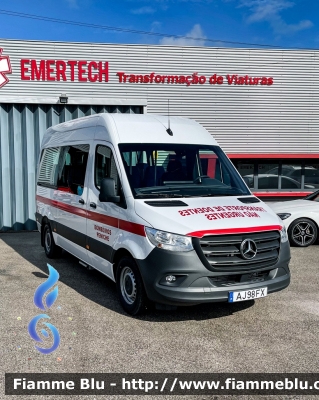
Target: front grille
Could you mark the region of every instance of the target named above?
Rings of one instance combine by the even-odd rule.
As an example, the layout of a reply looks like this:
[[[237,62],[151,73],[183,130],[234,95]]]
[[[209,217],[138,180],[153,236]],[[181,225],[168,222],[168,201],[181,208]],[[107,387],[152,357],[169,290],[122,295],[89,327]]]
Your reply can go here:
[[[241,275],[232,275],[228,276],[223,276],[209,277],[210,282],[215,286],[228,286],[233,285],[239,283],[241,279]]]
[[[216,287],[227,286],[232,286],[238,284],[243,284],[261,282],[265,281],[268,277],[269,275],[269,271],[263,271],[259,272],[256,272],[248,273],[240,275],[231,275],[213,276],[209,277],[210,282]]]
[[[226,235],[218,236],[206,236],[200,239],[200,245],[204,258],[212,268],[212,269],[220,271],[233,271],[243,269],[252,269],[268,267],[275,265],[279,257],[280,245],[280,233],[277,231],[270,231],[268,232],[263,232],[247,234]],[[247,260],[241,254],[240,249],[241,243],[246,239],[251,239],[256,243],[257,249],[257,253],[254,258]]]

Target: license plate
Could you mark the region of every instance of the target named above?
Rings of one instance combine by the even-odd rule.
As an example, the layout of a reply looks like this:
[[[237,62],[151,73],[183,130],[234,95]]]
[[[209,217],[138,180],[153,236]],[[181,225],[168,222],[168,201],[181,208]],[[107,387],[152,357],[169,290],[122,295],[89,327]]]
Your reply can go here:
[[[254,289],[243,291],[229,292],[228,301],[229,302],[236,302],[250,300],[265,297],[267,296],[267,286],[263,288]]]

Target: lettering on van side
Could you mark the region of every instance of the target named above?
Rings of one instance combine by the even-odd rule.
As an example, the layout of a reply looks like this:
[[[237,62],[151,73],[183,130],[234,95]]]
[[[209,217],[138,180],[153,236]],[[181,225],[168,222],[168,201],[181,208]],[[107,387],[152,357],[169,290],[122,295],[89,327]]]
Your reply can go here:
[[[98,231],[96,233],[97,237],[103,240],[108,241],[109,241],[109,235],[110,237],[112,233],[111,229],[105,228],[105,227],[94,224],[94,230]]]

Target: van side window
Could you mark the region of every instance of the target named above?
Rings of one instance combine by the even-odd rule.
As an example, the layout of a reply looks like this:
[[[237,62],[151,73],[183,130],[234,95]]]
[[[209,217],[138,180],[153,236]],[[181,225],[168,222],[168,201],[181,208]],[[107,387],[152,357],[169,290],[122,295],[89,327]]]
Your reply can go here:
[[[39,170],[38,181],[38,185],[50,187],[56,187],[57,183],[57,179],[58,165],[60,153],[60,147],[56,147],[54,148],[47,148],[43,151],[40,163]]]
[[[116,194],[119,195],[120,193],[120,182],[118,173],[114,157],[112,151],[109,147],[98,145],[96,149],[95,164],[95,169],[94,173],[95,177],[95,185],[100,191],[101,182],[103,178],[113,178],[115,182]]]
[[[85,177],[88,158],[89,150],[89,145],[83,144],[78,145],[62,147],[60,152],[58,172],[58,190],[60,190],[76,194],[78,195],[82,195],[84,186]]]

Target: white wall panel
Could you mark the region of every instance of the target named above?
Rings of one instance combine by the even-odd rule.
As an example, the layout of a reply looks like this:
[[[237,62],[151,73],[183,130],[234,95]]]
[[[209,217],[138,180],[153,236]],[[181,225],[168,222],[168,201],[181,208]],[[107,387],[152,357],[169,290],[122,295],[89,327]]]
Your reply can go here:
[[[95,99],[102,98],[134,100],[139,99],[147,99],[147,109],[149,113],[167,114],[167,99],[170,99],[171,113],[196,119],[215,135],[218,141],[227,152],[240,153],[280,152],[285,153],[319,153],[318,131],[319,91],[319,51],[292,50],[239,49],[220,48],[106,44],[0,40],[3,54],[11,56],[13,73],[9,75],[10,82],[0,90],[0,96],[4,99],[8,96],[29,96],[58,98],[61,93],[67,93],[70,99],[77,97]],[[109,61],[109,83],[20,81],[20,58],[36,59],[89,60]],[[146,74],[152,72],[160,74],[191,74],[195,72],[208,77],[216,73],[222,75],[232,74],[274,77],[273,86],[219,85],[193,85],[189,86],[176,84],[120,84],[116,75],[118,71],[137,74]]]

